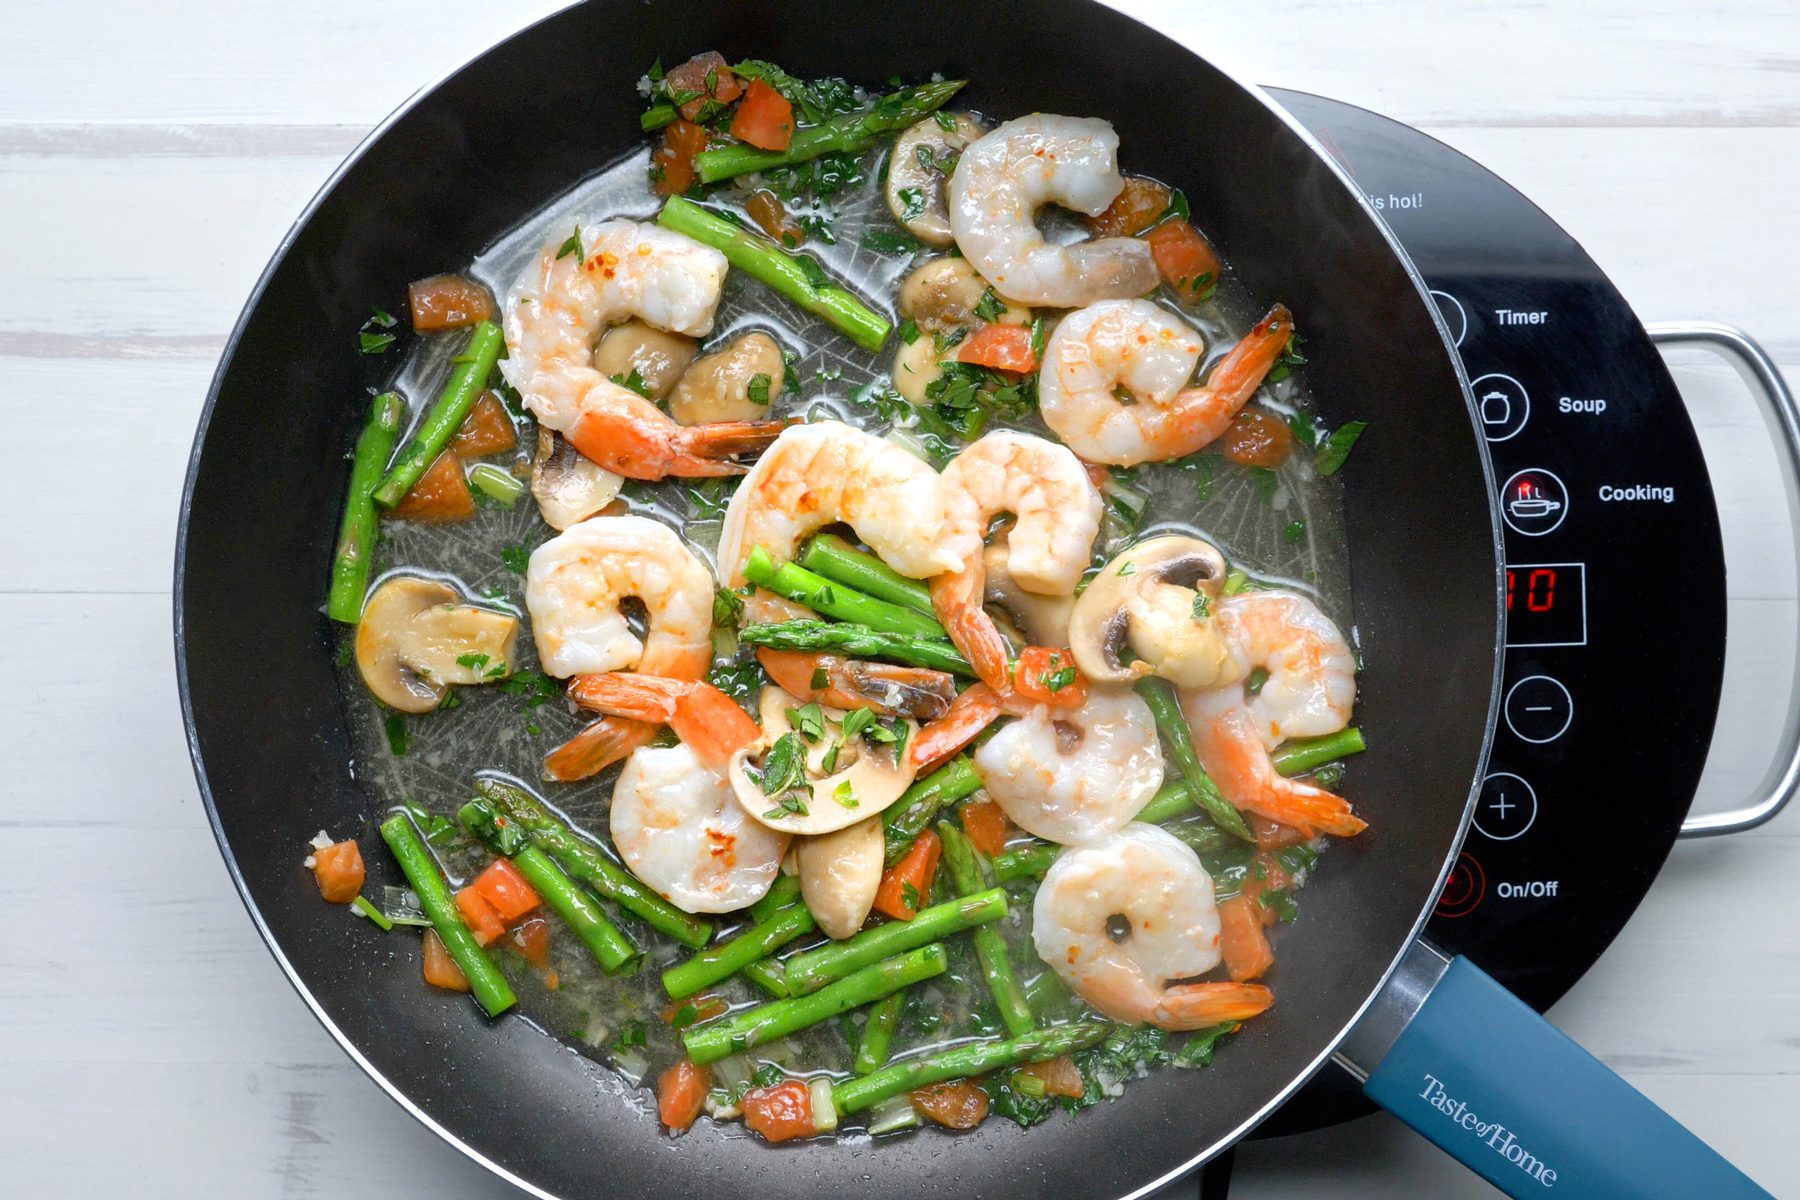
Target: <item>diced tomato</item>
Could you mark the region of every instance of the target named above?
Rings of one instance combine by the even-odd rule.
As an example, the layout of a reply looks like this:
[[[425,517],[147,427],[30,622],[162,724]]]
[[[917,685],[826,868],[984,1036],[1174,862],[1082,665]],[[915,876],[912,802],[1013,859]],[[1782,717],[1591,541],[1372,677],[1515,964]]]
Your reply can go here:
[[[705,128],[690,121],[677,119],[663,130],[662,144],[652,155],[652,177],[656,193],[665,196],[685,194],[697,177],[692,159],[707,147],[708,135]]]
[[[729,130],[734,138],[762,149],[778,151],[788,149],[794,133],[793,107],[783,95],[764,80],[756,79],[749,83]]]
[[[931,886],[941,853],[941,840],[934,831],[927,829],[920,834],[906,852],[882,877],[873,907],[884,914],[898,920],[909,921],[923,907],[928,904]]]
[[[1156,226],[1145,235],[1162,278],[1184,302],[1194,303],[1205,297],[1218,282],[1221,264],[1213,249],[1187,220],[1173,219]]]
[[[1224,963],[1232,980],[1242,982],[1259,978],[1273,965],[1274,957],[1263,930],[1261,906],[1257,898],[1247,890],[1217,905],[1220,922],[1220,945]]]
[[[708,1069],[684,1059],[662,1072],[658,1079],[657,1090],[659,1117],[663,1125],[675,1133],[689,1129],[702,1110],[707,1093],[711,1085],[711,1077]]]
[[[529,965],[540,971],[546,970],[550,967],[549,950],[549,923],[540,916],[527,919],[514,928],[510,936],[511,943],[518,949]]]
[[[678,105],[682,117],[690,122],[697,121],[709,100],[728,105],[742,94],[742,86],[721,54],[709,50],[667,71],[664,82],[666,91],[676,97],[698,92]]]
[[[982,327],[962,343],[957,355],[959,361],[998,370],[1025,373],[1037,370],[1037,359],[1032,347],[1032,338],[1030,328],[1024,325],[992,323]]]
[[[1273,469],[1280,466],[1292,455],[1295,444],[1294,435],[1285,420],[1259,408],[1246,408],[1239,412],[1218,441],[1225,457],[1241,465]]]
[[[808,1084],[799,1080],[787,1080],[769,1087],[752,1089],[744,1097],[741,1105],[746,1126],[772,1143],[813,1135],[817,1131]]]
[[[968,1079],[934,1084],[911,1092],[911,1104],[916,1111],[942,1126],[963,1131],[978,1126],[986,1117],[989,1103],[987,1093],[977,1084]]]
[[[470,987],[462,971],[451,956],[435,929],[426,928],[423,937],[423,975],[426,982],[432,986],[459,992],[470,992]]]
[[[464,921],[479,944],[485,947],[506,933],[507,925],[484,896],[471,885],[461,889],[453,896]]]
[[[1059,708],[1077,708],[1084,704],[1087,694],[1086,683],[1075,666],[1071,650],[1048,647],[1028,646],[1021,650],[1014,669],[1012,691],[1026,700]]]
[[[791,248],[799,246],[804,240],[804,230],[787,212],[780,200],[772,190],[763,187],[752,192],[745,202],[746,212],[768,236]]]
[[[449,523],[468,519],[474,512],[474,502],[465,478],[460,457],[454,450],[445,449],[392,511],[393,516],[412,520]]]
[[[480,457],[512,450],[517,444],[516,429],[502,402],[492,391],[485,391],[480,396],[452,440],[451,448],[463,457]]]
[[[358,844],[353,840],[344,840],[313,852],[314,873],[322,898],[329,902],[347,904],[353,901],[360,892],[366,877],[365,867]]]
[[[1002,852],[1010,832],[1008,820],[998,805],[990,800],[964,802],[961,808],[961,824],[970,843],[983,854],[992,857]]]
[[[1085,1082],[1079,1069],[1070,1057],[1063,1055],[1043,1061],[1028,1064],[1018,1068],[1019,1072],[1035,1076],[1043,1082],[1047,1095],[1075,1098],[1081,1097],[1085,1090]]]
[[[1168,186],[1147,178],[1127,176],[1120,194],[1103,212],[1089,219],[1090,226],[1097,237],[1137,236],[1152,225],[1168,210],[1173,193]]]
[[[1255,838],[1255,844],[1259,850],[1272,850],[1279,849],[1308,840],[1304,830],[1280,823],[1256,813],[1245,813]]]
[[[483,896],[501,918],[511,924],[541,905],[540,897],[510,861],[504,858],[497,858],[476,878],[471,886]]]
[[[484,286],[460,275],[444,274],[421,279],[409,285],[409,300],[412,328],[418,332],[434,332],[471,325],[490,319],[494,313],[494,301]]]

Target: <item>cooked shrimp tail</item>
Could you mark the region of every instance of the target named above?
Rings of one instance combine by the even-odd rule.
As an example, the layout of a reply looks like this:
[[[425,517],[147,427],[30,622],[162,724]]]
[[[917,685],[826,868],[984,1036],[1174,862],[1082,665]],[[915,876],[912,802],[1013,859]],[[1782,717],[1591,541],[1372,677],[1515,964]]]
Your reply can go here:
[[[1211,373],[1204,387],[1183,390],[1176,399],[1181,415],[1174,423],[1167,444],[1175,458],[1201,449],[1222,435],[1259,387],[1290,342],[1294,332],[1293,318],[1285,306],[1277,304],[1233,347]]]
[[[649,402],[626,388],[608,383],[595,386],[582,400],[579,413],[564,434],[576,449],[603,468],[630,479],[657,480],[672,476],[694,477],[744,474],[748,467],[732,461],[736,456],[756,454],[773,442],[793,420],[723,422],[683,427]]]
[[[543,766],[543,778],[557,782],[573,782],[592,777],[651,741],[656,733],[656,725],[620,717],[604,716],[589,724],[573,737],[546,756]]]
[[[801,700],[847,710],[866,706],[883,714],[929,721],[941,717],[949,709],[956,695],[953,677],[941,671],[846,658],[833,654],[760,648],[757,658],[776,685]]]
[[[668,725],[704,762],[716,767],[723,767],[738,749],[756,742],[762,733],[754,720],[731,697],[704,681],[671,680],[647,674],[610,672],[580,676],[570,682],[569,697],[580,706],[611,715]]]
[[[976,683],[960,693],[944,714],[919,730],[908,750],[921,776],[928,773],[964,747],[1005,712],[996,694],[984,683]]]
[[[934,608],[952,642],[960,649],[984,684],[996,690],[1007,688],[1010,677],[1010,648],[993,620],[983,608],[985,582],[980,571],[967,570],[936,576],[930,585]]]
[[[1267,987],[1259,984],[1230,982],[1202,982],[1174,985],[1163,992],[1153,1023],[1165,1029],[1176,1030],[1200,1029],[1227,1022],[1245,1021],[1267,1010],[1274,1002],[1273,994]]]

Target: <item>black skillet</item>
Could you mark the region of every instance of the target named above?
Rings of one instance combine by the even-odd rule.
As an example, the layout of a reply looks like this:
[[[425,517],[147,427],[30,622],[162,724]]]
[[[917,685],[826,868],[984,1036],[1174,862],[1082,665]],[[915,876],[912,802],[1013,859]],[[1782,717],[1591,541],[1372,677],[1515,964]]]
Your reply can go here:
[[[1345,1060],[1374,1063],[1443,966],[1414,943],[1462,837],[1491,729],[1501,642],[1498,531],[1485,459],[1460,370],[1422,283],[1360,195],[1282,110],[1153,30],[1084,0],[860,6],[803,3],[591,4],[569,9],[514,36],[411,101],[366,140],[308,208],[259,282],[229,342],[201,420],[183,502],[174,592],[179,681],[199,783],[233,878],[277,960],[335,1038],[398,1101],[464,1152],[541,1196],[643,1196],[921,1194],[943,1186],[969,1196],[1138,1196],[1232,1144],[1322,1066],[1379,996]],[[1366,658],[1357,715],[1375,749],[1358,760],[1352,794],[1371,831],[1338,847],[1308,887],[1304,917],[1282,934],[1274,1010],[1251,1023],[1206,1071],[1161,1071],[1085,1114],[1026,1131],[998,1119],[961,1136],[929,1130],[860,1147],[808,1142],[770,1148],[707,1123],[672,1141],[612,1074],[513,1015],[490,1024],[466,998],[425,988],[392,939],[322,903],[298,859],[311,830],[367,829],[383,803],[350,777],[350,744],[321,603],[365,376],[352,333],[402,283],[464,262],[572,183],[640,148],[635,83],[649,63],[705,49],[775,60],[800,75],[844,74],[868,83],[940,72],[972,80],[960,102],[1001,117],[1037,110],[1108,117],[1121,133],[1123,166],[1173,180],[1257,301],[1289,304],[1308,339],[1308,377],[1326,423],[1369,422],[1345,478],[1356,624]],[[380,853],[370,855],[372,885],[400,879]],[[1473,1150],[1520,1174],[1508,1148]],[[1382,987],[1410,951],[1403,987]]]

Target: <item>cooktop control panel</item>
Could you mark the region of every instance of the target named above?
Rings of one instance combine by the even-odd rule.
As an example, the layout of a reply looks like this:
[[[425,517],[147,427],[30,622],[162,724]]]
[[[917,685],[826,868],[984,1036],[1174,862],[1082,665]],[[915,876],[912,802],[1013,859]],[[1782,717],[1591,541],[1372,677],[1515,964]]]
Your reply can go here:
[[[1716,717],[1724,659],[1725,607],[1723,550],[1710,485],[1693,428],[1667,370],[1630,308],[1574,240],[1523,196],[1472,160],[1416,130],[1352,106],[1276,89],[1271,93],[1334,155],[1377,207],[1424,275],[1464,362],[1490,455],[1505,543],[1507,628],[1502,711],[1471,829],[1427,933],[1447,951],[1463,953],[1541,1011],[1563,994],[1603,951],[1643,897],[1675,838],[1697,785]],[[1346,1073],[1328,1070],[1262,1128],[1268,1134],[1312,1127],[1369,1110]]]

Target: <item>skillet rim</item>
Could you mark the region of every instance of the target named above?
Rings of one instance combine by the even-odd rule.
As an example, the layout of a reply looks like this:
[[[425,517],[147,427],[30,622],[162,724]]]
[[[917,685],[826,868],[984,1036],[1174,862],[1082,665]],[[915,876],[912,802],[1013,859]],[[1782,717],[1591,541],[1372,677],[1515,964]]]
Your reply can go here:
[[[219,356],[197,424],[180,498],[172,592],[176,680],[188,752],[208,821],[233,884],[260,937],[293,988],[324,1029],[357,1066],[405,1111],[465,1156],[528,1194],[547,1200],[565,1200],[499,1164],[441,1124],[371,1062],[325,1010],[286,956],[256,903],[226,835],[202,754],[190,687],[185,620],[187,556],[193,496],[207,436],[229,367],[254,313],[299,236],[333,192],[359,161],[422,101],[471,66],[584,3],[572,0],[474,52],[420,86],[375,125],[331,172],[287,228],[250,291]],[[1302,123],[1261,88],[1153,24],[1105,4],[1097,4],[1208,65],[1267,111],[1317,157],[1372,223],[1418,295],[1457,380],[1481,466],[1494,562],[1494,632],[1487,712],[1480,748],[1453,840],[1445,850],[1435,880],[1406,938],[1395,947],[1378,981],[1311,1060],[1238,1125],[1179,1164],[1121,1196],[1118,1200],[1141,1200],[1186,1175],[1241,1139],[1279,1108],[1322,1068],[1383,992],[1410,946],[1419,941],[1470,827],[1497,724],[1504,665],[1504,544],[1492,467],[1464,363],[1426,282],[1384,219],[1341,164]]]

